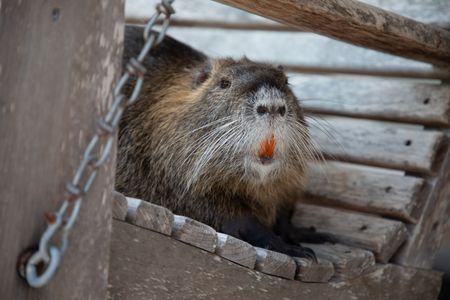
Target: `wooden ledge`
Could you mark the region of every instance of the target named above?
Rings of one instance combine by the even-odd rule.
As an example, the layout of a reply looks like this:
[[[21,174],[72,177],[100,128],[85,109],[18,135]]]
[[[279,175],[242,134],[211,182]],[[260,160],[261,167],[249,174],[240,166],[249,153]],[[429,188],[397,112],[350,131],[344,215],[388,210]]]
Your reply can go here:
[[[210,299],[223,300],[236,299],[314,299],[318,300],[331,299],[401,299],[415,300],[436,299],[440,288],[441,274],[437,272],[407,268],[391,265],[379,265],[375,271],[351,280],[317,284],[310,284],[267,275],[235,264],[203,250],[191,246],[164,235],[114,219],[111,246],[109,280],[109,298],[133,300],[142,299]]]

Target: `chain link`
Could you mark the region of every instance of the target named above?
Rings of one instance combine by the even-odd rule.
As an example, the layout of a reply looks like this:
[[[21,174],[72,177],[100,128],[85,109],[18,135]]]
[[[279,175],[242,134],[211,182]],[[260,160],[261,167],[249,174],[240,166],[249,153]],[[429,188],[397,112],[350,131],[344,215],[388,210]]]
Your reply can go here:
[[[95,133],[86,148],[81,161],[71,182],[66,185],[66,192],[62,206],[56,213],[46,215],[48,225],[39,242],[39,248],[26,263],[25,276],[29,285],[33,287],[41,287],[48,283],[57,269],[62,256],[67,249],[69,234],[78,215],[83,197],[90,189],[97,175],[98,169],[106,162],[113,147],[115,134],[122,115],[126,107],[133,104],[137,100],[141,90],[146,70],[142,63],[150,50],[164,38],[170,22],[170,16],[175,12],[172,6],[173,0],[162,0],[156,7],[156,12],[149,20],[145,28],[143,37],[145,42],[137,58],[130,59],[122,76],[113,90],[114,101],[106,114],[98,120]],[[128,99],[122,92],[126,83],[130,85],[134,83],[131,95]],[[50,243],[56,233],[61,232],[61,238],[59,246]],[[151,31],[160,17],[164,18],[159,32]],[[44,271],[38,274],[37,269],[38,265],[45,267]]]

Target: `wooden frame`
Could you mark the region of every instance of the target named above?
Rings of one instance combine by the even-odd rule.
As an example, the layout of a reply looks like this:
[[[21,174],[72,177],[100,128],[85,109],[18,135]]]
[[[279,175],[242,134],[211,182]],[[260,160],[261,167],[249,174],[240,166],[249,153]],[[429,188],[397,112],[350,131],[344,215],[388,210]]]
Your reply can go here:
[[[101,170],[96,182],[83,200],[82,207],[70,237],[69,246],[54,277],[46,286],[40,289],[31,289],[17,273],[16,264],[19,254],[28,247],[36,245],[46,226],[44,213],[55,211],[61,206],[67,181],[71,179],[79,163],[81,154],[95,130],[95,119],[110,105],[108,96],[121,71],[122,42],[124,2],[120,0],[107,3],[86,0],[74,1],[3,1],[0,10],[1,27],[0,36],[0,145],[0,270],[0,290],[2,299],[106,299],[111,219],[111,204],[109,196],[113,188],[115,164],[114,152],[105,169]]]

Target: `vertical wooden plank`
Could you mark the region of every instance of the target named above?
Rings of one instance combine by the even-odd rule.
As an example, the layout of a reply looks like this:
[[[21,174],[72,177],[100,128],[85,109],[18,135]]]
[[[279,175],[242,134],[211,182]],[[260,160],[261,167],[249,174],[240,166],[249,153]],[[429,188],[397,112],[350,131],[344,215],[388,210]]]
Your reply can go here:
[[[43,0],[23,1],[5,0],[0,5],[0,221],[0,290],[2,299],[106,299],[109,247],[111,224],[111,195],[114,179],[114,159],[110,159],[108,165],[101,170],[96,182],[85,198],[70,238],[70,243],[55,276],[49,284],[39,289],[30,288],[16,273],[16,261],[19,254],[24,248],[37,243],[46,225],[43,216],[46,211],[54,211],[60,207],[64,193],[64,185],[73,176],[81,158],[81,154],[95,130],[95,118],[109,106],[111,87],[120,74],[123,32],[123,1],[93,1],[85,0],[73,1]]]
[[[450,213],[449,209],[450,207],[450,147],[447,145],[447,150],[438,158],[439,162],[440,170],[436,177],[430,182],[431,190],[427,199],[421,216],[416,224],[409,226],[410,235],[406,242],[400,249],[394,258],[395,263],[405,266],[428,269],[432,267],[433,261],[442,242],[444,232],[446,228]],[[447,144],[449,142],[447,137]]]

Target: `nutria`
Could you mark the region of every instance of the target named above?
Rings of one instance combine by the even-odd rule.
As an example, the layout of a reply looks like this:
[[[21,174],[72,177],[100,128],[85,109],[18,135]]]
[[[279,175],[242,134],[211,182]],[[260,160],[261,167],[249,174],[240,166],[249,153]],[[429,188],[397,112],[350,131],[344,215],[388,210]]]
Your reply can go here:
[[[186,45],[167,36],[163,41],[152,50],[144,62],[146,69],[145,82],[137,102],[124,113],[119,132],[116,189],[126,195],[142,199],[168,208],[177,214],[188,216],[211,226],[217,230],[245,240],[254,245],[297,256],[315,258],[313,250],[300,246],[299,241],[327,240],[327,236],[315,234],[312,230],[293,230],[289,220],[293,205],[304,182],[307,162],[314,157],[302,108],[289,87],[287,78],[281,68],[253,62],[245,58],[239,60],[227,59],[212,59]],[[125,31],[124,67],[131,57],[136,57],[143,45],[143,28],[128,26]]]

